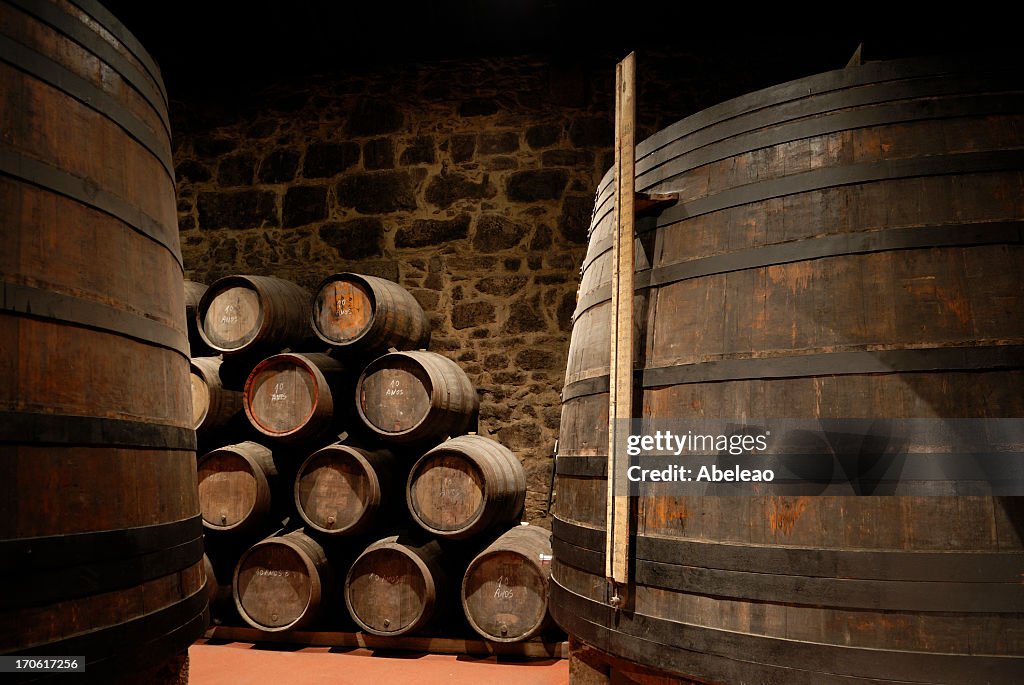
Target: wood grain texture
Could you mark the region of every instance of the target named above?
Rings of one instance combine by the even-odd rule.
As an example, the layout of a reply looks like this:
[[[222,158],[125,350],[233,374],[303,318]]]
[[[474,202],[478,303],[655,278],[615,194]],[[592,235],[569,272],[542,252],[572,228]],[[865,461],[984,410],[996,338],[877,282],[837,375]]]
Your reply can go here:
[[[278,477],[278,470],[271,451],[258,443],[248,441],[223,447],[203,455],[198,462],[198,479],[199,497],[204,527],[212,531],[243,533],[258,530],[266,521],[272,507],[272,488]]]
[[[644,418],[971,418],[1024,416],[1024,364],[1003,353],[1022,344],[1021,163],[1011,154],[1020,147],[1024,108],[1018,97],[1020,75],[997,65],[912,61],[871,64],[805,79],[740,98],[672,126],[637,147],[637,190],[679,193],[680,203],[641,223],[633,246],[638,278],[634,295],[637,380]],[[628,617],[611,611],[604,581],[606,480],[598,462],[605,460],[611,362],[609,344],[614,195],[609,174],[600,186],[569,353],[558,453],[581,467],[557,475],[552,614],[565,629],[603,651],[679,677],[720,682],[853,683],[904,681],[927,683],[1007,682],[1024,657],[1018,587],[969,572],[938,578],[938,570],[954,563],[990,570],[996,556],[1024,570],[1024,516],[1015,498],[953,497],[673,497],[662,484],[645,485],[638,500]],[[910,352],[948,361],[912,367]],[[933,552],[950,555],[946,563],[918,561]],[[866,355],[878,364],[850,364],[851,355]],[[654,369],[680,370],[656,383]]]
[[[69,3],[4,3],[0,3],[0,34],[4,57],[0,64],[0,212],[5,219],[0,239],[0,412],[16,426],[35,417],[46,430],[8,436],[0,447],[0,561],[9,591],[0,604],[0,654],[85,654],[88,671],[115,683],[118,671],[149,670],[181,653],[204,629],[206,607],[188,375],[185,312],[165,98],[145,96],[157,83],[125,46],[134,41],[121,26]],[[116,427],[117,439],[102,438],[109,427]]]
[[[226,355],[245,355],[272,354],[286,348],[299,346],[314,336],[309,324],[311,307],[309,292],[292,282],[277,277],[234,275],[219,279],[210,286],[200,300],[198,315],[201,325],[199,331],[203,340],[210,348]]]
[[[536,526],[517,526],[505,533],[472,560],[464,574],[461,589],[462,607],[471,626],[485,638],[499,642],[516,642],[529,639],[543,631],[551,621],[548,612],[548,581],[552,556],[550,531]]]
[[[322,546],[301,531],[295,531],[284,536],[265,539],[246,551],[237,564],[233,581],[233,593],[236,606],[243,619],[255,628],[268,632],[277,632],[310,626],[325,608],[324,604],[332,595],[333,571]]]
[[[334,394],[342,380],[344,368],[338,360],[321,353],[284,353],[267,358],[254,368],[246,382],[243,397],[244,410],[252,426],[263,435],[279,440],[293,442],[307,441],[323,435],[333,427],[336,407]]]
[[[442,538],[463,539],[474,537],[493,527],[516,522],[522,513],[526,490],[525,473],[518,459],[512,452],[496,441],[476,435],[453,438],[430,450],[417,461],[410,472],[406,487],[406,501],[414,520],[429,533]]]
[[[319,338],[334,347],[356,351],[362,354],[373,352],[381,353],[393,348],[397,350],[414,350],[426,348],[429,343],[430,329],[426,316],[416,299],[398,284],[381,278],[350,273],[341,273],[330,276],[321,283],[313,300],[312,325]]]
[[[430,624],[448,592],[448,578],[441,563],[441,550],[437,541],[421,542],[407,539],[403,536],[391,536],[371,544],[356,560],[348,572],[345,583],[345,602],[351,616],[362,629],[374,635],[407,635],[420,631]]]
[[[297,511],[308,526],[324,535],[339,536],[354,535],[368,530],[379,521],[386,519],[387,508],[401,505],[397,490],[401,484],[396,479],[398,465],[391,453],[385,450],[369,450],[347,445],[335,444],[324,447],[311,455],[299,467],[294,486],[294,496]]]
[[[457,363],[437,353],[417,351],[389,353],[371,362],[361,374],[357,384],[357,407],[360,418],[373,433],[386,441],[398,443],[410,443],[460,435],[471,429],[477,418],[479,402],[476,392],[465,373]]]

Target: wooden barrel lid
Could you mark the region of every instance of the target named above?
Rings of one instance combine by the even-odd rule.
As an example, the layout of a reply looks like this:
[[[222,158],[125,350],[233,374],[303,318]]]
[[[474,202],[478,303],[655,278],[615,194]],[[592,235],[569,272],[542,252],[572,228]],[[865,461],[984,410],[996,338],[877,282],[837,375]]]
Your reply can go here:
[[[302,518],[313,528],[325,533],[336,533],[343,532],[360,524],[367,514],[371,501],[379,500],[380,492],[375,471],[361,454],[356,450],[334,447],[322,450],[310,456],[301,466],[295,481],[295,493],[297,508]]]
[[[216,347],[230,350],[242,348],[256,337],[262,322],[262,312],[259,295],[256,290],[242,282],[226,281],[222,289],[215,292],[207,291],[202,300],[208,303],[201,307],[201,318],[202,329],[207,339]]]
[[[354,620],[364,629],[376,635],[399,634],[410,631],[429,620],[426,614],[432,612],[436,590],[431,572],[420,557],[396,543],[377,543],[361,555],[353,565],[348,575],[345,590],[347,605]]]
[[[545,621],[547,612],[548,576],[542,573],[535,560],[526,559],[524,550],[501,550],[483,554],[473,561],[465,574],[462,590],[463,603],[466,615],[472,627],[487,638],[498,641],[516,641],[534,633]]]
[[[234,579],[235,601],[240,613],[247,622],[261,630],[278,631],[284,630],[301,620],[309,609],[311,600],[319,598],[320,582],[318,572],[309,559],[283,538],[275,538],[258,544],[245,553],[237,566]]]
[[[431,529],[438,531],[456,531],[465,529],[482,515],[486,499],[486,479],[479,467],[471,460],[453,451],[439,451],[425,457],[417,463],[409,477],[408,503],[415,516]]]
[[[431,407],[432,384],[428,374],[413,358],[403,355],[391,355],[383,358],[387,363],[374,363],[365,371],[360,383],[359,409],[363,417],[376,428],[387,433],[404,433],[416,428],[427,416]]]
[[[311,417],[319,401],[319,387],[323,380],[318,378],[319,372],[315,366],[304,363],[299,356],[291,355],[276,355],[260,363],[250,375],[245,388],[245,411],[252,422],[262,431],[269,435],[284,436],[301,429]]]
[[[313,307],[313,319],[316,329],[322,337],[332,342],[349,343],[359,338],[369,330],[373,321],[375,312],[375,301],[371,288],[360,278],[353,274],[342,274],[321,286],[314,298]]]

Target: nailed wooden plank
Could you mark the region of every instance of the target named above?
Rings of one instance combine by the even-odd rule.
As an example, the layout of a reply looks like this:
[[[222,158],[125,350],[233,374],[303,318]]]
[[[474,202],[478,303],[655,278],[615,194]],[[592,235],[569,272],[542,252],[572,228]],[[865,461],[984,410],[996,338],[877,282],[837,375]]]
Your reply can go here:
[[[613,419],[629,419],[632,413],[633,359],[633,323],[635,192],[635,53],[631,53],[616,67],[616,109],[615,154],[616,184],[616,226],[613,245],[612,304],[610,333],[612,381],[609,396],[610,417],[609,436],[610,473],[615,473],[618,422]],[[611,552],[606,559],[605,576],[619,586],[628,582],[629,495],[614,495],[613,490],[614,478],[609,478],[606,516],[607,548]]]

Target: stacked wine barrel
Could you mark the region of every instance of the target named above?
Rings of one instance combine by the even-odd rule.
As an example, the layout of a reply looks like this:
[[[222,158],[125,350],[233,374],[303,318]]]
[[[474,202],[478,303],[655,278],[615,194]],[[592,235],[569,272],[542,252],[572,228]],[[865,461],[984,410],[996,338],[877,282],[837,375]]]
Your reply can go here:
[[[198,480],[214,621],[244,623],[264,631],[358,629],[384,636],[424,632],[457,634],[471,627],[491,641],[528,640],[548,628],[547,589],[551,550],[549,531],[519,524],[525,498],[525,473],[515,454],[495,441],[476,434],[478,403],[475,388],[455,361],[423,349],[429,342],[429,322],[416,300],[398,284],[370,276],[345,273],[326,277],[314,294],[289,281],[265,276],[229,276],[210,285],[188,284],[193,347],[209,355],[192,358],[193,420],[199,440]]]

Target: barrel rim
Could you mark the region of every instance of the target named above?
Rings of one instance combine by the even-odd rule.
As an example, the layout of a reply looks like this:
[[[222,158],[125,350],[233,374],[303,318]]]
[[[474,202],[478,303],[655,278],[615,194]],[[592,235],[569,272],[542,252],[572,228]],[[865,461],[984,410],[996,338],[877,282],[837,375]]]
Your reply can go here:
[[[350,615],[360,627],[375,635],[386,636],[395,635],[397,631],[382,631],[371,627],[360,618],[352,607],[351,592],[351,581],[356,567],[366,556],[377,551],[388,550],[396,552],[412,560],[424,581],[424,596],[434,596],[433,602],[424,602],[422,610],[416,619],[403,628],[401,634],[406,634],[421,628],[432,619],[437,609],[437,588],[435,584],[433,574],[422,557],[409,547],[398,542],[396,535],[374,542],[361,553],[352,564],[346,574],[344,586],[344,596],[346,607]]]
[[[322,594],[322,587],[319,572],[314,563],[302,549],[285,535],[265,539],[258,542],[243,553],[236,565],[232,580],[232,593],[237,611],[244,620],[256,629],[266,632],[283,632],[297,627],[311,619],[311,608],[314,603]],[[310,583],[310,593],[305,606],[296,619],[281,627],[270,627],[259,623],[248,615],[244,609],[239,593],[239,587],[238,578],[244,561],[256,550],[269,545],[280,545],[287,548],[301,561],[307,572]]]
[[[363,405],[363,384],[370,371],[378,371],[385,358],[406,358],[416,365],[423,374],[419,378],[427,388],[432,406],[436,391],[433,381],[419,356],[422,352],[406,351],[396,351],[384,354],[370,362],[361,373],[356,383],[355,400],[356,407],[360,420],[374,432],[389,439],[401,439],[418,432],[430,416],[429,408],[416,424],[402,431],[388,431],[381,428],[366,416]],[[437,354],[428,352],[425,354]]]
[[[486,639],[498,642],[504,642],[508,643],[525,641],[535,636],[544,629],[545,620],[549,613],[548,606],[550,599],[550,589],[548,577],[542,577],[540,585],[542,589],[545,606],[545,610],[538,621],[527,631],[517,636],[505,637],[491,634],[478,625],[474,618],[468,610],[466,604],[467,596],[466,591],[470,575],[485,561],[490,557],[499,554],[512,554],[520,557],[527,561],[527,566],[535,573],[537,569],[536,564],[527,556],[515,550],[509,549],[492,549],[502,537],[499,537],[495,542],[476,556],[467,567],[460,585],[460,591],[461,605],[467,621],[474,630]],[[515,530],[521,527],[517,526],[509,530]]]
[[[199,430],[205,421],[209,413],[210,405],[210,399],[209,382],[201,372],[197,373],[197,368],[190,363],[190,378],[194,377],[198,378],[202,381],[203,385],[207,387],[206,400],[201,416],[197,419],[193,414],[192,426],[193,430]],[[192,406],[195,407],[195,398],[193,393],[193,401]]]
[[[337,536],[342,536],[360,529],[372,514],[366,507],[360,516],[354,521],[346,526],[339,528],[325,528],[314,522],[306,513],[300,502],[300,485],[302,477],[306,474],[307,468],[314,459],[321,458],[330,453],[341,453],[354,460],[363,470],[375,489],[380,490],[380,482],[376,471],[358,448],[352,446],[335,443],[324,447],[316,451],[304,460],[296,472],[293,489],[296,510],[305,523],[311,528],[326,535]]]
[[[239,354],[253,348],[258,337],[266,322],[266,313],[263,305],[264,291],[259,287],[258,282],[246,275],[230,275],[218,279],[208,286],[200,299],[196,309],[196,317],[197,331],[203,341],[212,349],[225,354]],[[259,313],[256,323],[249,335],[249,339],[243,344],[237,347],[229,347],[218,345],[211,340],[205,331],[204,322],[205,315],[213,299],[230,287],[243,287],[253,291],[258,295]]]
[[[245,451],[231,449],[246,444],[253,444],[265,449],[262,445],[251,441],[242,442],[215,449],[205,454],[197,460],[196,468],[197,476],[197,489],[199,484],[198,473],[204,462],[217,456],[224,455],[241,458],[248,468],[250,473],[257,482],[257,494],[249,508],[237,523],[230,525],[216,525],[207,521],[202,511],[202,506],[200,501],[200,514],[204,528],[212,531],[225,532],[234,531],[247,528],[252,525],[248,518],[255,510],[260,501],[259,492],[269,492],[269,483],[263,470]]]
[[[291,437],[307,429],[309,421],[316,412],[320,398],[321,387],[328,388],[326,379],[318,367],[301,354],[288,352],[274,355],[263,360],[252,370],[246,381],[243,392],[243,408],[251,424],[263,434],[273,438],[284,438]],[[254,390],[253,386],[258,373],[264,371],[270,366],[282,364],[294,360],[296,366],[303,368],[313,379],[313,396],[310,410],[303,418],[300,424],[295,428],[285,431],[276,431],[264,425],[253,413],[250,406]]]
[[[378,313],[377,309],[378,305],[376,289],[371,281],[372,277],[352,272],[340,272],[328,276],[319,283],[314,292],[312,298],[310,316],[311,327],[318,338],[332,347],[345,348],[356,345],[371,333]],[[374,314],[363,329],[356,337],[343,341],[328,337],[320,328],[316,319],[315,309],[312,305],[319,297],[322,290],[330,284],[347,280],[354,281],[364,286]]]
[[[407,478],[405,492],[406,500],[409,511],[416,523],[431,534],[448,539],[457,539],[470,536],[475,533],[486,512],[488,503],[493,492],[493,484],[485,477],[476,457],[464,449],[460,449],[458,445],[454,448],[448,446],[453,438],[431,449],[418,459],[412,467]],[[444,456],[446,452],[461,457],[463,462],[470,464],[479,476],[482,485],[481,502],[471,516],[466,524],[454,529],[447,530],[432,526],[424,521],[414,502],[412,492],[415,477],[426,460]],[[462,437],[484,437],[482,436],[458,436]]]

